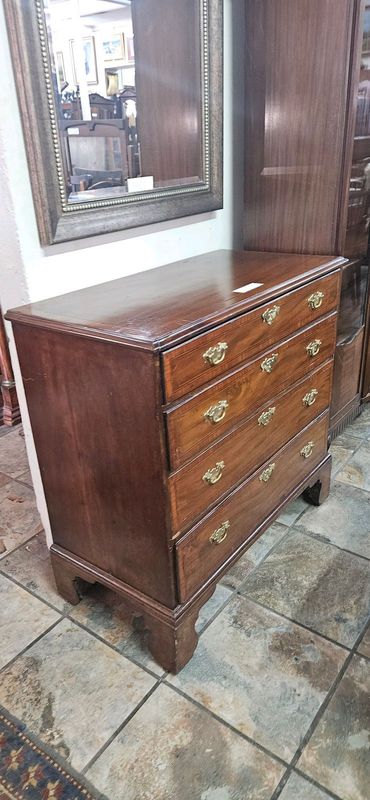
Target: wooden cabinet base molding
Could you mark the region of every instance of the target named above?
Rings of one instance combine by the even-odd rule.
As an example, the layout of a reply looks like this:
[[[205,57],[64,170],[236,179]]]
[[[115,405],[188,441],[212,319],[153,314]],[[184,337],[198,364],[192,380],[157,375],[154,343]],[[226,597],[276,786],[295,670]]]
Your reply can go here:
[[[132,617],[140,617],[152,655],[167,671],[178,672],[192,656],[197,642],[195,625],[200,608],[212,594],[219,579],[278,516],[284,507],[303,491],[310,503],[321,504],[329,492],[331,461],[327,448],[339,288],[341,258],[220,251],[8,312],[14,331],[53,534],[51,557],[58,590],[69,603],[77,604],[86,584],[99,582],[123,598]]]

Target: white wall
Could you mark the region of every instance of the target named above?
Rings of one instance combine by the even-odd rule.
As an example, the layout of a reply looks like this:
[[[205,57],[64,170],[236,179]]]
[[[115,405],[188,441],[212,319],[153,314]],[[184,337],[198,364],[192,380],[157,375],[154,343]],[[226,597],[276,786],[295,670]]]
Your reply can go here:
[[[242,97],[242,26],[243,0],[224,0],[225,11],[224,182],[224,207],[221,211],[70,243],[42,248],[39,243],[9,51],[2,5],[0,9],[0,95],[5,102],[7,113],[0,116],[0,301],[4,312],[11,307],[53,296],[136,272],[154,268],[163,264],[222,248],[241,247],[242,182],[243,164],[242,112],[237,98]],[[39,510],[49,537],[50,533],[47,512],[15,349],[9,324],[7,325],[26,438],[26,442]]]

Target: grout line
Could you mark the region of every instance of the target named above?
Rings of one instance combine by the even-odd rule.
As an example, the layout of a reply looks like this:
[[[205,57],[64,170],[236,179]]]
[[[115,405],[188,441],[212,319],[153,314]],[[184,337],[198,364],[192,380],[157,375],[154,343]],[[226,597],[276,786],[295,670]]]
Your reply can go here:
[[[0,668],[0,675],[13,665],[16,660],[24,655],[36,644],[45,636],[53,630],[63,619],[61,615],[54,623],[47,628],[38,636],[29,643],[26,647],[19,651],[16,655]]]
[[[239,594],[250,602],[276,615],[281,617],[314,635],[344,650],[349,653],[353,652],[351,648],[335,640],[295,619],[253,598],[246,594],[239,592]]]
[[[333,798],[333,800],[344,800],[342,798],[331,790],[324,786],[314,779],[300,770],[299,768],[294,768],[293,772],[294,772],[304,779],[309,783],[315,787],[328,794],[329,798]]]
[[[116,730],[113,733],[109,738],[100,748],[97,752],[88,762],[81,771],[81,775],[85,776],[88,771],[103,753],[112,743],[141,708],[145,703],[154,693],[160,684],[162,679],[158,679],[154,686],[147,692],[139,703],[135,707]]]
[[[41,597],[33,590],[21,583],[15,578],[4,571],[1,567],[1,561],[0,563],[0,575],[8,579],[9,581],[25,591],[34,597],[42,603],[50,608],[60,614],[61,617],[65,617],[69,613],[69,609],[63,611],[59,608],[51,603],[47,600]]]
[[[341,547],[335,543],[330,540],[324,539],[324,535],[316,532],[305,529],[299,529],[299,533],[306,535],[325,545],[335,548],[340,551],[345,552],[351,555],[359,558],[367,562],[370,562],[370,558],[367,557],[359,553],[350,550],[344,547]]]
[[[99,642],[104,644],[119,655],[123,657],[147,673],[157,681],[161,680],[164,675],[166,674],[164,670],[161,676],[155,673],[148,667],[139,662],[135,658],[121,650],[117,647],[106,640],[105,639],[82,623],[70,616],[70,612],[67,612],[64,617],[81,629],[89,634]]]
[[[11,556],[11,555],[27,545],[43,532],[43,528],[41,527],[39,531],[35,532],[30,538],[25,540],[18,544],[18,545],[2,555],[0,559],[0,567],[2,562],[6,560],[5,559]]]
[[[172,689],[175,692],[188,701],[198,709],[205,713],[237,735],[262,752],[270,758],[287,768],[289,767],[289,763],[281,757],[264,746],[240,730],[208,708],[173,684],[169,683],[164,676],[161,682],[168,688]]]

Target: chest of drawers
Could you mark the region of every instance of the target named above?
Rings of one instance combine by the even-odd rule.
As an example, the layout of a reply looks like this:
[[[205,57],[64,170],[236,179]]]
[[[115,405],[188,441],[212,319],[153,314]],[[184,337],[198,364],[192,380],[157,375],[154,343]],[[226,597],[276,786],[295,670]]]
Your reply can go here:
[[[143,617],[151,650],[157,661],[170,671],[178,671],[192,655],[197,639],[194,627],[199,610],[214,590],[218,579],[276,518],[286,503],[304,491],[311,502],[320,503],[329,491],[330,457],[327,453],[328,411],[330,402],[341,258],[264,253],[219,251],[8,312],[12,320],[53,534],[51,558],[58,589],[69,602],[78,603],[84,583],[101,582],[124,598],[131,613]]]

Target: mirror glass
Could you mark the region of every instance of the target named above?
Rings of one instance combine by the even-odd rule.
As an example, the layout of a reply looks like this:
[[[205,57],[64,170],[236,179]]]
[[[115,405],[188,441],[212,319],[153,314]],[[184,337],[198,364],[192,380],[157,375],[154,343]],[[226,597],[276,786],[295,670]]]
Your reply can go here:
[[[203,39],[202,3],[196,0],[72,0],[43,0],[48,40],[55,111],[59,131],[60,151],[63,168],[64,199],[68,205],[81,204],[116,198],[128,199],[132,194],[161,192],[166,189],[188,190],[204,186],[207,180],[207,168],[204,130],[205,108],[205,51]]]

